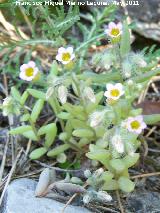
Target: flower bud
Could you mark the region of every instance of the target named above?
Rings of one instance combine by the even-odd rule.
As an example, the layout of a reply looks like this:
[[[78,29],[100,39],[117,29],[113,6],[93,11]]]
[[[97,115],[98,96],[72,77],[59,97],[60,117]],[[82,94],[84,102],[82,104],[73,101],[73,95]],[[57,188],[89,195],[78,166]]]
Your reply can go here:
[[[10,96],[9,96],[5,98],[3,102],[1,107],[3,111],[3,116],[7,116],[13,114],[19,115],[20,113],[20,111],[18,107],[16,106],[15,105],[14,99]]]
[[[111,51],[107,51],[106,53],[105,51],[101,59],[101,62],[103,66],[106,70],[109,70],[113,64],[114,58],[113,53]]]
[[[137,54],[132,53],[132,61],[138,66],[142,68],[146,67],[147,65],[147,64],[142,53],[135,53]]]
[[[104,202],[108,202],[112,201],[112,197],[106,192],[104,191],[100,191],[97,193],[97,197],[100,201]]]
[[[46,100],[47,100],[52,96],[54,92],[54,88],[53,87],[49,87],[46,93]]]
[[[118,134],[117,134],[113,136],[111,140],[112,145],[115,150],[119,153],[121,154],[124,153],[124,146],[121,136]]]
[[[58,91],[58,95],[59,101],[63,104],[65,104],[67,100],[67,96],[68,92],[66,87],[64,85],[60,85],[62,86],[59,86]]]
[[[85,87],[84,92],[84,97],[91,101],[93,103],[97,102],[96,101],[96,98],[93,90],[91,90],[93,89],[89,87]]]
[[[127,83],[130,87],[131,86],[134,84],[133,80],[128,80]]]
[[[130,72],[126,72],[125,71],[124,76],[127,78],[131,77],[131,73]]]
[[[97,111],[93,113],[92,113],[90,117],[90,126],[94,128],[101,124],[103,122],[104,116],[104,112],[102,111]]]
[[[122,72],[124,76],[124,77],[128,78],[131,77],[132,68],[132,64],[129,60],[125,60],[122,65]]]

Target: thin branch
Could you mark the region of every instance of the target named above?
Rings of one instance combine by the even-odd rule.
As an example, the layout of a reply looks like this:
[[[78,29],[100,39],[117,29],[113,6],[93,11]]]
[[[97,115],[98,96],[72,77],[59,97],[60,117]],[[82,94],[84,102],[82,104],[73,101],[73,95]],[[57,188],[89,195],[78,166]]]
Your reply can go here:
[[[160,175],[160,172],[152,172],[154,173],[141,174],[133,176],[130,178],[133,179],[139,178],[148,177]]]
[[[121,213],[125,213],[121,200],[120,195],[118,190],[116,190],[116,194],[119,206],[120,210]]]

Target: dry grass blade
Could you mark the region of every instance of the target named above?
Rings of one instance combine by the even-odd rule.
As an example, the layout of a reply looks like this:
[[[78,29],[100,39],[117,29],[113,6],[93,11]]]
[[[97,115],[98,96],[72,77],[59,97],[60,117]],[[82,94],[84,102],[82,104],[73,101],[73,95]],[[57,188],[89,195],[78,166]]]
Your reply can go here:
[[[18,41],[19,39],[20,38],[16,35],[16,31],[13,25],[8,22],[3,15],[1,11],[0,12],[0,21],[4,27],[5,28],[12,39]],[[28,40],[29,38],[27,35],[18,28],[20,34],[22,38]]]
[[[63,208],[61,213],[64,213],[66,208],[67,208],[67,207],[78,195],[78,193],[75,193],[68,201],[65,205],[64,208]]]
[[[6,183],[0,198],[0,206],[1,206],[5,193],[9,184],[13,174],[16,168],[17,163],[22,153],[23,149],[23,147],[19,152],[17,156],[11,169],[8,176]]]
[[[3,176],[4,169],[5,165],[7,152],[9,141],[9,136],[7,133],[7,138],[4,150],[3,158],[1,163],[0,172],[0,186],[1,184],[1,183]]]

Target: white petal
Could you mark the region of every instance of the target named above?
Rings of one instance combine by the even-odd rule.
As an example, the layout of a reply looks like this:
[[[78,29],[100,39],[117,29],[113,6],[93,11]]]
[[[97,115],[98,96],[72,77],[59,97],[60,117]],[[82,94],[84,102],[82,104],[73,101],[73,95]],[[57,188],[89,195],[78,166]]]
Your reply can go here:
[[[135,120],[139,121],[140,123],[143,122],[143,116],[141,115],[139,115],[135,117]]]
[[[71,60],[67,61],[62,61],[61,60],[62,64],[66,65],[66,64],[70,63]]]
[[[20,70],[21,72],[25,71],[28,67],[28,64],[24,64],[20,66]]]
[[[73,52],[73,47],[67,47],[66,50],[66,52],[69,52],[71,56]]]
[[[37,75],[39,71],[37,67],[35,67],[34,70],[33,76]]]
[[[113,89],[114,87],[114,85],[109,83],[106,85],[107,90],[109,91]]]
[[[63,47],[60,47],[58,50],[58,54],[62,54],[67,50]]]
[[[19,76],[22,80],[31,81],[33,80],[34,76],[28,77],[25,75],[25,71],[21,71],[23,72],[20,72]]]
[[[60,53],[56,55],[56,60],[60,61],[61,63],[62,59],[62,53],[61,55]]]
[[[142,131],[142,129],[140,128],[134,131],[136,134],[140,134]]]
[[[141,126],[144,130],[147,126],[143,121],[141,124]]]
[[[115,86],[115,88],[121,91],[122,91],[123,87],[124,86],[120,83],[116,83]]]
[[[120,21],[117,25],[117,27],[121,32],[122,28],[122,23]]]
[[[108,98],[111,96],[109,91],[105,91],[104,96]]]
[[[36,65],[34,61],[29,61],[28,64],[29,67],[34,68]]]
[[[73,60],[75,58],[75,54],[72,54],[71,56],[71,60]]]
[[[117,28],[117,26],[114,22],[110,22],[108,26],[108,30],[109,28],[110,30],[114,28]]]
[[[134,131],[130,125],[127,125],[127,128],[129,132],[134,132]]]
[[[19,75],[20,78],[24,80],[25,76],[26,78],[25,74],[25,70],[23,71],[21,71]]]
[[[117,96],[111,96],[110,95],[111,99],[116,100],[118,100],[120,96],[119,94],[119,96],[115,97]]]
[[[108,35],[110,35],[111,30],[107,29],[106,28],[104,32]]]

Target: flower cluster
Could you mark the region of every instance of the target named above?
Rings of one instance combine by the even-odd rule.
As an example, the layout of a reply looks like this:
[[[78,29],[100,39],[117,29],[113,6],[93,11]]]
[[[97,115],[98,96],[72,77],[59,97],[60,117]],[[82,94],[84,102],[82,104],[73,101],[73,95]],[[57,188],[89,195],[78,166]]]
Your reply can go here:
[[[140,135],[145,129],[149,123],[145,115],[142,115],[142,109],[135,109],[133,104],[145,84],[147,78],[154,74],[143,75],[138,83],[135,70],[145,70],[147,65],[144,55],[139,53],[135,54],[130,52],[130,48],[125,46],[130,43],[130,38],[125,44],[125,39],[129,37],[129,28],[124,24],[111,22],[105,30],[107,36],[111,42],[111,47],[107,48],[102,54],[96,55],[94,66],[98,67],[97,63],[101,61],[103,74],[85,71],[85,69],[80,73],[82,67],[81,62],[76,64],[77,53],[72,46],[59,48],[56,55],[50,71],[46,79],[47,88],[43,87],[42,91],[39,91],[40,85],[38,89],[29,88],[21,94],[17,91],[12,95],[5,99],[2,105],[4,115],[8,115],[13,112],[12,109],[16,108],[13,99],[14,97],[20,108],[19,112],[24,113],[20,118],[24,126],[12,130],[11,134],[21,134],[27,138],[36,141],[45,141],[37,149],[31,152],[30,159],[37,159],[46,154],[49,157],[55,158],[60,164],[65,164],[68,159],[66,152],[70,153],[68,149],[72,149],[75,151],[69,156],[69,160],[73,159],[75,155],[86,151],[85,155],[93,162],[95,167],[99,165],[98,162],[106,169],[99,169],[94,172],[86,171],[85,175],[87,178],[88,190],[84,195],[83,200],[85,204],[95,199],[105,202],[111,201],[112,197],[104,191],[111,190],[121,190],[127,192],[132,191],[134,187],[134,183],[129,178],[128,169],[137,163],[139,157],[139,153],[135,153],[140,145]],[[35,62],[30,61],[21,66],[19,77],[24,80],[29,82],[37,80],[41,73]],[[39,116],[45,112],[44,107],[45,105],[52,110],[54,115],[40,126],[37,123]],[[36,99],[32,110],[32,106],[27,107],[29,96]],[[67,72],[70,66],[72,72]],[[45,79],[41,78],[42,82]],[[105,92],[103,89],[105,85]]]

